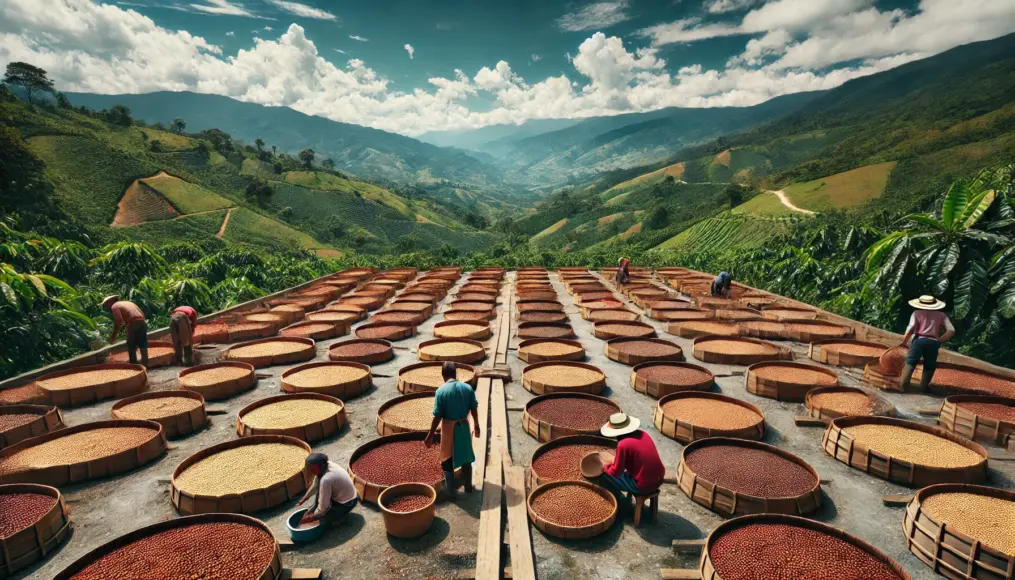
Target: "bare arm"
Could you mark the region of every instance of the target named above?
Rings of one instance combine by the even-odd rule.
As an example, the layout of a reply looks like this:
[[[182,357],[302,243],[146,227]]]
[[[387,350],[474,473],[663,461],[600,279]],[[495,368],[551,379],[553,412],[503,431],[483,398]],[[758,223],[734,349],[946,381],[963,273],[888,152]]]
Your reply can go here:
[[[954,326],[948,318],[945,318],[944,326],[945,330],[944,334],[940,338],[940,342],[945,343],[949,341],[955,334],[956,330]]]
[[[115,340],[121,329],[121,322],[114,317],[114,325],[112,333],[108,342],[112,344]]]
[[[471,414],[473,421],[474,428],[473,433],[476,438],[480,437],[481,431],[479,423],[478,414],[478,410],[474,408],[471,410]]]
[[[433,442],[433,437],[435,432],[441,421],[441,418],[437,416],[434,416],[429,430],[426,436],[424,441],[425,445],[429,447]]]
[[[909,341],[912,335],[912,327],[908,327],[903,337],[902,342],[902,346],[908,346]]]

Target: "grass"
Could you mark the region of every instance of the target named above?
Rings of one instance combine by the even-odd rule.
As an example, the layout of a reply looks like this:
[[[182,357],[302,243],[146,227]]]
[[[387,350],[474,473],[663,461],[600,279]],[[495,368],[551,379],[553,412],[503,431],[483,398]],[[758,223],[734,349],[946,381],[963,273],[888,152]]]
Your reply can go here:
[[[184,240],[192,242],[197,242],[211,240],[215,238],[226,215],[226,209],[213,212],[167,220],[149,222],[139,225],[122,227],[116,230],[126,237],[155,246],[163,245],[170,242]],[[234,210],[234,215],[230,222],[236,217]]]
[[[223,209],[234,206],[233,202],[200,186],[163,173],[159,175],[141,180],[144,183],[161,194],[172,203],[177,210],[184,214],[190,214]]]
[[[741,247],[756,247],[786,232],[792,220],[783,218],[760,218],[724,212],[718,216],[704,220],[659,245],[657,249],[689,251],[713,251]]]
[[[667,176],[671,176],[676,180],[680,180],[683,176],[685,171],[685,167],[684,163],[680,162],[636,177],[616,185],[608,189],[601,194],[602,198],[610,203],[620,203],[612,201],[621,195],[625,195],[636,189],[653,185],[662,182]]]
[[[536,242],[542,238],[544,238],[560,230],[568,224],[568,218],[564,218],[538,233],[529,240],[532,242]]]
[[[166,150],[180,150],[191,149],[198,146],[198,141],[182,135],[178,135],[171,132],[149,128],[139,129],[148,136],[148,142],[158,140]]]
[[[786,216],[800,213],[792,210],[785,206],[774,193],[763,192],[744,203],[731,210],[731,214],[742,216]]]
[[[882,195],[889,180],[890,175],[897,162],[887,162],[874,165],[870,165],[816,180],[795,184],[784,189],[785,194],[797,206],[814,211],[826,211],[847,209],[859,206]]]
[[[232,213],[223,238],[227,241],[235,243],[243,243],[266,246],[283,246],[291,248],[314,249],[326,248],[327,246],[319,242],[307,234],[279,222],[263,216],[245,208],[236,208]]]

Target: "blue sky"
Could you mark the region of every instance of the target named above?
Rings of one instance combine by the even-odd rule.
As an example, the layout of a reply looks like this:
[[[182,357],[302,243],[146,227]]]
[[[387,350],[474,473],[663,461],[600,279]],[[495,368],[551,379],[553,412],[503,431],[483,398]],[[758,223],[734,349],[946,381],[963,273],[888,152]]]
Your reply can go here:
[[[667,106],[748,106],[785,93],[831,88],[851,78],[883,70],[969,42],[993,38],[1015,31],[1015,0],[638,0],[481,2],[461,0],[385,0],[346,2],[311,0],[0,0],[0,64],[21,59],[46,68],[62,90],[123,94],[175,89],[214,93],[269,105],[285,105],[308,113],[412,135],[434,130],[461,129],[540,118],[571,118],[649,110]]]

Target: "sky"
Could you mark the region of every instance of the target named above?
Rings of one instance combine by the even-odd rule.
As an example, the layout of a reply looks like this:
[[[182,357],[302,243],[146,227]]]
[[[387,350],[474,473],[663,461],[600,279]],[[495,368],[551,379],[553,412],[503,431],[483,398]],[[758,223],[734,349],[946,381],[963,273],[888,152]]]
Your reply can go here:
[[[664,107],[750,106],[782,94],[833,88],[850,79],[881,71],[961,45],[1015,32],[1015,0],[510,0],[105,0],[0,0],[0,65],[21,60],[46,69],[60,90],[111,94],[185,90],[223,95],[413,136],[430,131],[459,130],[545,118],[577,118],[652,110]]]

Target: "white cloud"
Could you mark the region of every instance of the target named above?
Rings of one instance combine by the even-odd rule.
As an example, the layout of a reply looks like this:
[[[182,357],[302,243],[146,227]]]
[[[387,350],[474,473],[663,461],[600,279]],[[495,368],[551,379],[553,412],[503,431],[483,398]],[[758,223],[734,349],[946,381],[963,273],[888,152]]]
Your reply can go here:
[[[286,0],[265,0],[277,8],[281,10],[297,16],[314,19],[327,20],[336,20],[337,16],[324,10],[311,6],[297,2]]]
[[[625,21],[632,17],[626,12],[629,4],[628,0],[608,0],[589,4],[576,11],[564,15],[557,20],[558,26],[565,31],[574,32],[605,29]]]
[[[642,29],[637,33],[641,36],[650,38],[653,46],[659,46],[677,43],[687,43],[716,37],[729,36],[743,34],[740,27],[722,23],[701,24],[701,18],[689,18],[677,20],[671,23],[656,25]]]
[[[832,88],[850,79],[877,72],[964,42],[998,36],[1015,29],[1015,8],[995,0],[966,0],[962,8],[941,0],[924,0],[917,12],[901,13],[865,8],[810,24],[806,30],[776,29],[754,37],[739,56],[716,70],[693,64],[673,71],[654,49],[638,49],[600,31],[587,37],[569,57],[569,73],[541,79],[522,79],[506,60],[471,71],[430,78],[426,85],[404,93],[360,59],[352,58],[342,67],[327,60],[302,26],[292,24],[274,39],[255,38],[251,47],[226,54],[220,47],[186,31],[165,29],[137,11],[87,0],[0,0],[0,62],[28,61],[47,70],[60,90],[117,94],[163,90],[208,93],[271,106],[288,106],[311,115],[412,135],[432,130],[462,129],[542,118],[577,118],[671,107],[749,106],[782,94]],[[466,104],[477,95],[492,103],[477,111]],[[829,69],[827,63],[847,62],[851,65]]]
[[[410,59],[414,59],[414,54],[415,50],[413,46],[408,43],[404,45],[404,48],[407,52],[410,58]]]
[[[746,14],[741,27],[744,32],[752,33],[772,31],[777,29],[790,30],[804,30],[841,15],[848,14],[873,4],[873,0],[774,0]]]
[[[746,9],[758,4],[762,0],[707,0],[704,4],[707,11],[714,14],[719,14],[738,11]]]
[[[225,36],[229,37],[233,37],[235,36],[235,32],[233,31],[229,31],[225,33]]]
[[[205,0],[206,4],[191,3],[190,7],[198,11],[211,14],[237,16],[254,17],[255,15],[244,8],[241,4],[233,3],[228,0]]]
[[[369,39],[360,36],[354,35],[349,35],[349,38],[360,42],[368,42]]]
[[[535,63],[540,61],[544,58],[541,55],[533,53],[530,57],[530,62]]]
[[[348,54],[346,51],[339,49],[335,48],[337,49],[332,49],[336,52],[343,54],[343,55]]]
[[[263,30],[267,31],[271,31],[274,29],[270,26],[265,26],[264,25]]]

